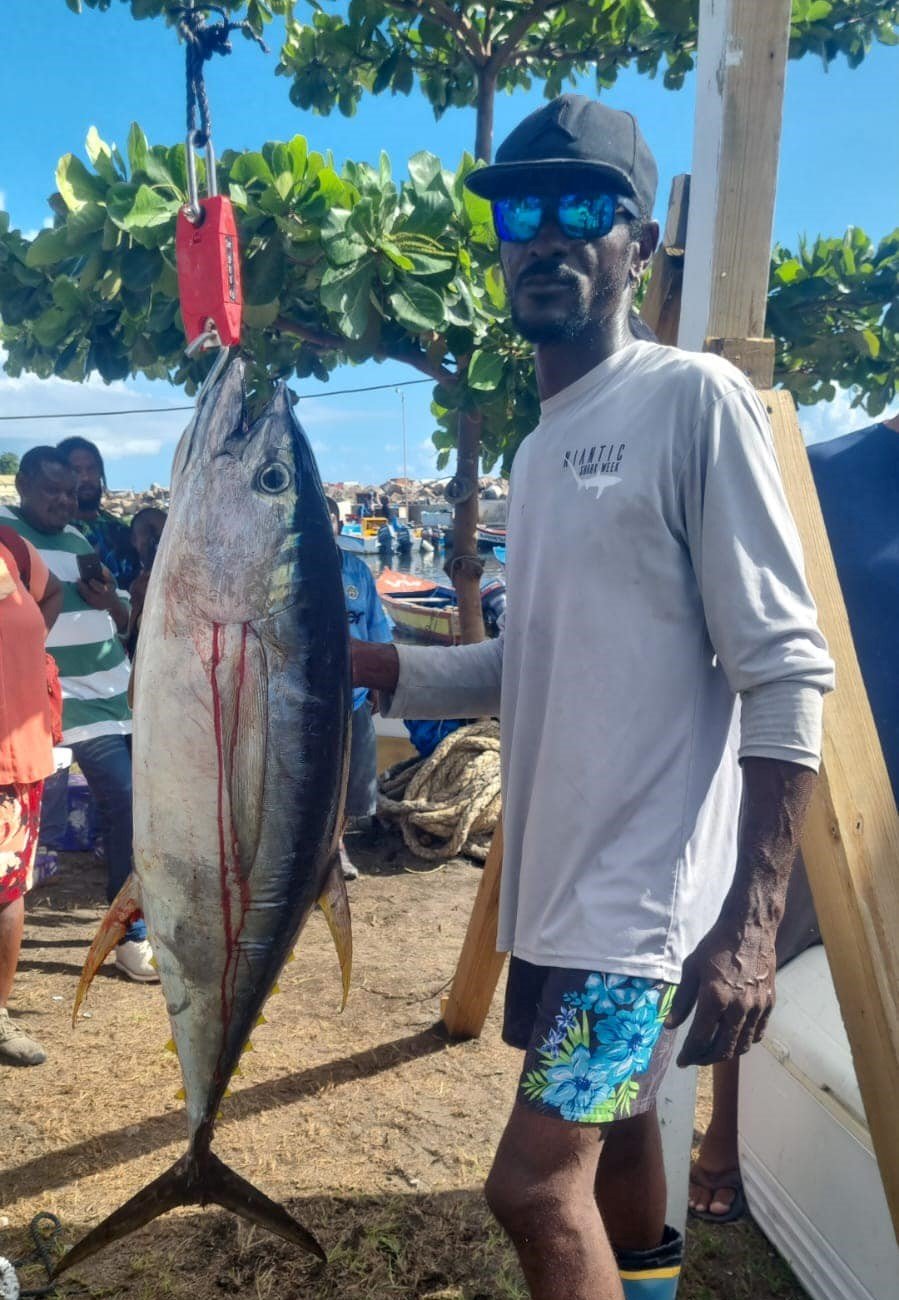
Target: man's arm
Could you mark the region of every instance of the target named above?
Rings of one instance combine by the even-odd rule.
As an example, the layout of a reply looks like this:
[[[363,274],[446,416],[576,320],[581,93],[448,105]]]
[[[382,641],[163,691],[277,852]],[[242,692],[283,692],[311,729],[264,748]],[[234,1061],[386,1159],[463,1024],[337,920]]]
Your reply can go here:
[[[368,687],[379,692],[380,709],[385,716],[430,719],[488,717],[499,714],[503,648],[503,637],[471,645],[452,647],[412,647],[351,640],[354,685]]]
[[[707,1065],[745,1053],[753,1043],[761,1041],[775,1002],[775,944],[803,822],[817,777],[811,769],[786,761],[764,758],[746,758],[743,763],[744,785],[736,872],[717,922],[684,963],[682,977],[666,1024],[671,1028],[682,1025],[695,1004],[695,1019],[678,1058],[678,1065]]]
[[[26,539],[22,539],[30,554],[30,578],[28,590],[40,609],[48,634],[55,623],[62,609],[64,594],[63,586],[57,577],[50,572],[40,554]]]

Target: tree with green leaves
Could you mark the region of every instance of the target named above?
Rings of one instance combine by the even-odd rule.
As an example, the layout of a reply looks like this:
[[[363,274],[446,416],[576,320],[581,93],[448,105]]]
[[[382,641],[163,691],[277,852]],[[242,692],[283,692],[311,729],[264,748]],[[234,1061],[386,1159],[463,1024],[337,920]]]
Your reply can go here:
[[[530,349],[509,330],[488,208],[461,184],[473,158],[451,173],[429,154],[410,160],[410,181],[397,187],[384,157],[377,168],[349,163],[341,170],[298,138],[247,155],[224,155],[218,180],[237,206],[246,260],[247,339],[260,389],[276,374],[324,379],[336,364],[374,359],[400,359],[436,380],[433,408],[442,464],[456,447],[460,479],[476,482],[479,449],[487,465],[510,456],[538,413]],[[293,102],[322,111],[354,109],[362,90],[408,92],[416,77],[438,114],[450,105],[477,105],[480,154],[487,156],[494,93],[542,78],[550,95],[569,78],[594,67],[600,87],[630,62],[649,74],[664,66],[666,85],[679,86],[695,58],[697,0],[605,0],[570,6],[508,0],[485,6],[462,0],[352,0],[345,19],[316,5],[311,24],[300,24],[290,0],[252,0],[244,14],[257,32],[278,12],[289,15],[279,71],[292,77]],[[172,248],[174,221],[185,190],[183,147],[150,149],[138,127],[133,129],[126,160],[92,131],[87,140],[93,172],[70,154],[59,164],[54,226],[28,246],[15,231],[0,234],[0,306],[11,367],[80,378],[93,369],[112,379],[137,370],[193,385],[200,372],[183,358]],[[810,349],[822,349],[844,377],[870,366],[877,376],[888,374],[895,349],[894,321],[881,319],[892,296],[888,278],[895,270],[895,239],[874,250],[860,231],[774,260],[792,264],[772,286],[780,313],[782,374],[812,401],[826,395],[828,382],[815,380]],[[792,51],[858,62],[874,40],[895,41],[898,5],[856,0],[795,0]],[[480,618],[477,567],[456,572],[465,639],[476,636]],[[456,511],[461,552],[473,551],[477,501],[471,498]],[[179,17],[174,0],[122,0],[136,17]],[[113,0],[65,0],[70,8],[109,8]],[[888,400],[891,380],[874,391],[866,384],[866,402]],[[856,264],[851,302],[843,301],[849,260]],[[223,6],[243,17],[240,0]],[[805,333],[794,339],[793,323],[802,321]]]
[[[592,76],[599,91],[613,85],[620,71],[630,65],[653,77],[661,71],[666,88],[678,89],[696,62],[699,0],[515,0],[350,0],[348,8],[334,0],[308,0],[310,15],[304,23],[292,5],[278,72],[291,78],[291,100],[299,107],[326,114],[335,108],[350,116],[366,93],[408,94],[416,82],[439,117],[450,107],[475,107],[477,116],[475,157],[490,161],[496,91],[512,91],[542,81],[547,97],[554,97],[577,78]],[[874,42],[898,43],[899,3],[868,0],[793,0],[790,54],[794,59],[813,52],[827,64],[841,56],[857,67]]]
[[[10,452],[4,452],[0,454],[0,474],[5,476],[14,475],[18,472],[19,466],[19,457],[16,453]]]

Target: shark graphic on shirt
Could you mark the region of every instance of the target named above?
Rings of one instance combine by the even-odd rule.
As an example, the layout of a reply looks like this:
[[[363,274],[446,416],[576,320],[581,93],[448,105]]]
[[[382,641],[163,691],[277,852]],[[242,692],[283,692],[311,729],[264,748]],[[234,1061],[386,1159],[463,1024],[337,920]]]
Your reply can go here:
[[[598,469],[587,475],[581,476],[573,463],[568,462],[568,466],[579,488],[587,490],[595,490],[597,501],[602,494],[604,490],[620,482],[622,476],[605,473]]]

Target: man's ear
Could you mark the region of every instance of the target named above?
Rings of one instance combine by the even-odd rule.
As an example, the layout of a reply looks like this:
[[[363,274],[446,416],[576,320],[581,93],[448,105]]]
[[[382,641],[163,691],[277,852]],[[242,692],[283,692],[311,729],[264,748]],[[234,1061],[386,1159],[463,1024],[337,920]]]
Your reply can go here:
[[[646,221],[644,225],[640,244],[641,272],[653,257],[659,242],[660,228],[657,221]]]

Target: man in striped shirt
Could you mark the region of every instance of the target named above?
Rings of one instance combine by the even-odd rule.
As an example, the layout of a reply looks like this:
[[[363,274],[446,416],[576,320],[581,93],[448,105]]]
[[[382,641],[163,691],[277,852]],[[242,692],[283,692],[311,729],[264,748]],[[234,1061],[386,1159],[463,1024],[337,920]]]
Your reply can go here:
[[[23,456],[16,482],[21,504],[18,508],[0,506],[0,517],[36,548],[52,573],[61,581],[64,591],[63,609],[46,643],[57,664],[63,693],[63,743],[71,748],[97,804],[106,853],[108,898],[111,902],[131,872],[132,812],[131,754],[130,749],[131,715],[127,700],[130,669],[121,638],[128,632],[129,606],[105,566],[100,579],[82,580],[77,557],[95,554],[89,542],[70,523],[77,509],[74,475],[61,452],[51,447],[35,447]],[[128,977],[143,983],[157,980],[142,918],[131,925],[116,953],[116,967]]]

